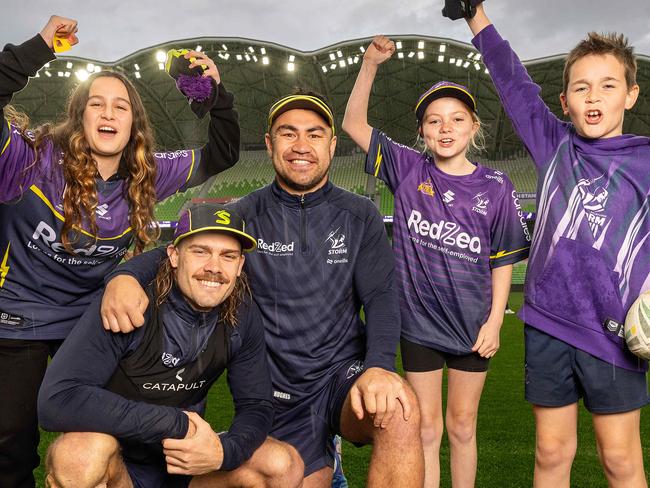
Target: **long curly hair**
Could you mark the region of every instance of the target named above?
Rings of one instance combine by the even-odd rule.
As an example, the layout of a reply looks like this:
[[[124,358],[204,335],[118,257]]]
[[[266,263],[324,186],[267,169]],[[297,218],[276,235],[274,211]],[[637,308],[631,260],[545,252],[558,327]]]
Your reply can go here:
[[[251,297],[251,291],[246,274],[243,270],[238,278],[237,276],[233,292],[220,304],[221,310],[220,318],[230,327],[234,327],[238,324],[237,309],[244,300],[247,295]],[[170,292],[175,279],[175,273],[173,268],[169,259],[165,258],[159,268],[155,281],[155,286],[156,306],[160,306],[166,299]]]
[[[38,163],[39,153],[47,141],[51,140],[55,149],[62,152],[65,187],[63,196],[64,222],[61,239],[67,251],[73,253],[72,245],[79,240],[83,228],[87,226],[87,232],[96,237],[98,229],[95,214],[98,203],[95,181],[98,171],[89,146],[84,134],[83,117],[89,97],[89,92],[93,81],[100,77],[112,77],[122,82],[127,90],[131,105],[133,118],[130,137],[123,151],[121,169],[126,172],[125,194],[130,210],[129,219],[135,241],[135,254],[140,253],[146,245],[158,239],[160,231],[154,218],[154,205],[157,199],[155,190],[156,164],[153,154],[154,148],[153,133],[140,96],[130,81],[118,72],[104,71],[95,74],[76,88],[68,101],[67,115],[61,123],[45,124],[35,130],[34,140],[23,136],[35,149],[35,163]],[[14,109],[7,107],[4,114],[26,135],[29,124],[29,118]]]

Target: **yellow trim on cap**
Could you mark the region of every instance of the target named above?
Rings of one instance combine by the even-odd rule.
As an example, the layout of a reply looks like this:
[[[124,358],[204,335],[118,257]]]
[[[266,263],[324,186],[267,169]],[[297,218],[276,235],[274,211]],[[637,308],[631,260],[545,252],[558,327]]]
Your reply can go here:
[[[452,85],[445,85],[435,88],[436,89],[431,89],[422,96],[417,104],[416,103],[415,112],[417,113],[419,107],[426,99],[429,95],[443,89],[455,89],[468,95],[472,102],[474,106],[473,110],[476,111],[477,104],[473,96],[468,91],[456,86]]]
[[[233,233],[244,237],[250,241],[254,245],[250,248],[246,249],[242,248],[243,252],[250,252],[256,249],[257,245],[257,241],[251,236],[243,232],[236,229],[230,227],[216,226],[209,226],[207,227],[201,227],[195,230],[191,230],[185,233],[180,235],[173,241],[173,245],[177,246],[179,241],[184,238],[197,233],[209,230],[220,231],[225,231],[228,233]]]
[[[270,131],[276,112],[289,103],[295,101],[299,101],[301,100],[309,102],[315,105],[321,109],[326,113],[329,120],[330,126],[333,132],[333,136],[335,133],[335,129],[333,113],[327,105],[323,101],[316,97],[308,95],[290,95],[283,98],[276,102],[270,109],[268,119],[268,127]]]

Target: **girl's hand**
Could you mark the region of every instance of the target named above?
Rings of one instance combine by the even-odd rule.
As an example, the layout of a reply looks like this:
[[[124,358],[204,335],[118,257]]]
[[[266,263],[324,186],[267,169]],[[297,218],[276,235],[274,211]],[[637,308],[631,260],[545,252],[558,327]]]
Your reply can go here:
[[[380,35],[375,37],[372,42],[368,47],[364,55],[364,62],[370,63],[374,65],[378,65],[388,60],[396,50],[394,42],[384,36]]]
[[[50,49],[54,49],[54,38],[59,37],[67,39],[71,46],[78,43],[78,39],[76,35],[77,30],[77,21],[75,20],[59,16],[53,15],[40,32],[40,34]]]

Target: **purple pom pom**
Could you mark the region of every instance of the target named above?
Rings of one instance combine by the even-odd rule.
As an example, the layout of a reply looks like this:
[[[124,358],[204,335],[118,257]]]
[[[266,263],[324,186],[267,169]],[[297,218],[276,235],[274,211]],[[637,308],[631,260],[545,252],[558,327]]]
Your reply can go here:
[[[192,101],[202,102],[210,98],[212,91],[212,83],[210,77],[195,76],[191,76],[180,74],[176,82],[177,88],[187,97]]]

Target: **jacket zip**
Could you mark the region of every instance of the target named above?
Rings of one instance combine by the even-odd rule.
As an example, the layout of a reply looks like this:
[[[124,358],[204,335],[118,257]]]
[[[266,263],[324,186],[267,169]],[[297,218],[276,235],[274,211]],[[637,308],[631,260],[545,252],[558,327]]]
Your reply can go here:
[[[307,232],[306,228],[307,224],[306,219],[306,210],[304,206],[304,194],[302,194],[300,200],[301,207],[300,212],[300,243],[301,253],[303,254],[307,252],[307,239],[306,232]]]

